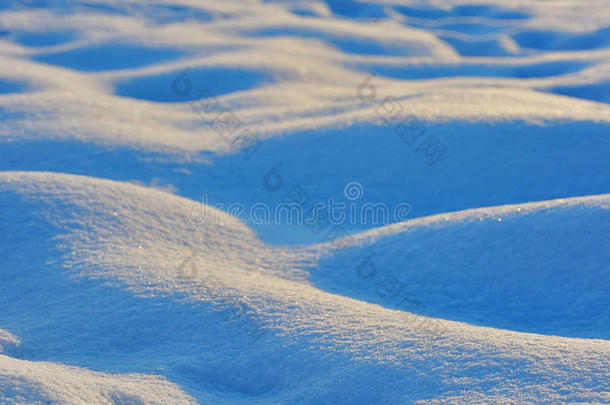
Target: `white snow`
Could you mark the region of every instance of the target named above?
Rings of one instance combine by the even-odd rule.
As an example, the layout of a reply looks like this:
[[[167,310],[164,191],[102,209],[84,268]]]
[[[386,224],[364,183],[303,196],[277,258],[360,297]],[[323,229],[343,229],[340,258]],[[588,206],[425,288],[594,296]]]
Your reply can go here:
[[[610,164],[610,5],[609,1],[387,0],[270,1],[154,0],[6,0],[0,8],[0,403],[210,403],[219,404],[422,403],[610,403]],[[330,201],[409,206],[408,217],[388,224],[345,222],[335,240],[302,224],[260,224],[249,215],[258,203],[273,208],[297,189],[308,195],[307,204]],[[446,152],[433,163],[421,148],[430,135],[441,143]],[[214,119],[225,109],[242,124],[232,135]],[[234,135],[245,130],[258,138],[257,149],[242,150]],[[394,130],[405,119],[423,131],[420,136]],[[362,186],[357,199],[343,194],[346,183]],[[198,209],[217,221],[192,221]],[[228,208],[237,202],[247,208],[239,213]]]
[[[116,375],[92,372],[81,368],[64,366],[56,363],[24,361],[0,355],[0,400],[4,404],[34,404],[53,403],[72,404],[95,403],[103,404],[124,403],[140,403],[157,404],[180,403],[197,403],[194,399],[185,394],[175,385],[159,377],[138,374]]]

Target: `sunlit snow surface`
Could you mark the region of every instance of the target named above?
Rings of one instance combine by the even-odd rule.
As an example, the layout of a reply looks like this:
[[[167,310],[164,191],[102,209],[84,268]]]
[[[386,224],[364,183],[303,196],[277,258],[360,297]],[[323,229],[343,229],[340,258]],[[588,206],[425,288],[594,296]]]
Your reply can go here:
[[[519,403],[610,403],[610,2],[603,0],[298,1],[134,0],[0,0],[0,404],[64,403],[347,404]],[[262,225],[249,214],[257,204],[273,208],[296,195],[308,203],[330,201],[408,207],[401,218],[379,223],[345,221],[340,228],[281,222]],[[257,142],[246,150],[227,126]],[[434,141],[443,153],[434,155],[424,146]]]

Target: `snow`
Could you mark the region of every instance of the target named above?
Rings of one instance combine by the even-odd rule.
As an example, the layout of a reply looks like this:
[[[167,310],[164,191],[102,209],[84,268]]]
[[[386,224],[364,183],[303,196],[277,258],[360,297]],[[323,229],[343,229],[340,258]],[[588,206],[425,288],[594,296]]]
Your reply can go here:
[[[197,403],[194,399],[185,394],[176,386],[159,377],[133,374],[119,376],[93,372],[74,367],[63,366],[55,363],[38,363],[22,360],[0,355],[0,399],[4,404],[69,403],[75,404],[80,403],[145,403],[156,404],[179,403]]]
[[[608,87],[610,76],[610,5],[607,1],[459,0],[424,2],[404,0],[253,1],[161,0],[6,0],[0,4],[0,359],[0,403],[212,403],[216,404],[269,403],[610,403],[610,250],[610,157]],[[366,204],[384,204],[395,215],[387,221],[346,221],[340,224],[261,223],[252,215],[254,207],[266,206],[272,211],[288,198],[304,204],[339,202],[359,210]]]

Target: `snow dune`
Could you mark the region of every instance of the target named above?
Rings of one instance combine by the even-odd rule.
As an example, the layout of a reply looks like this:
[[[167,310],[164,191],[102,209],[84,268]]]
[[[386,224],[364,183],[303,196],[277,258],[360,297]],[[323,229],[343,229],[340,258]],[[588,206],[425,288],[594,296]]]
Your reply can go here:
[[[428,2],[405,0],[250,1],[174,0],[8,0],[0,3],[0,326],[0,403],[212,403],[217,404],[422,403],[610,403],[610,249],[610,142],[609,138],[610,6],[605,1],[463,0]],[[344,223],[334,239],[295,223],[258,224],[247,211],[258,204],[276,207],[297,186],[312,203],[330,201],[409,206],[408,216],[383,223]],[[434,157],[423,146],[431,139],[441,143],[444,154]],[[345,192],[347,184],[358,184],[362,191],[355,200]],[[236,134],[256,137],[247,149]],[[227,208],[234,202],[247,208],[239,214]],[[193,220],[200,211],[216,221]]]
[[[145,375],[132,374],[119,376],[93,372],[75,367],[68,367],[53,363],[36,363],[0,355],[0,400],[6,404],[31,403],[145,403],[156,404],[179,403],[197,403],[194,399],[185,394],[174,384],[169,383],[162,378]]]
[[[222,403],[223,392],[230,391],[257,400],[276,398],[282,402],[348,401],[355,389],[365,401],[413,400],[500,401],[507,397],[525,400],[548,394],[562,402],[581,398],[594,403],[608,400],[602,381],[606,378],[609,352],[607,323],[607,278],[597,265],[606,259],[597,236],[607,232],[610,196],[604,196],[467,211],[409,221],[355,236],[336,254],[333,243],[301,248],[275,248],[260,242],[243,224],[227,216],[227,222],[217,226],[190,223],[184,214],[193,202],[161,191],[104,180],[54,173],[5,172],[0,183],[4,207],[15,207],[2,219],[12,239],[25,241],[2,253],[7,263],[2,297],[7,321],[28,337],[28,345],[14,352],[41,360],[69,359],[72,363],[124,373],[157,369],[196,397]],[[409,300],[411,312],[384,304],[376,293],[389,273],[416,291]],[[549,223],[565,236],[576,228],[587,227],[592,237],[565,241],[569,247],[548,243],[555,251],[521,250],[509,241],[526,235],[523,246],[545,240],[554,233]],[[482,239],[502,236],[488,254],[474,257],[463,252],[480,248]],[[359,262],[377,251],[374,261],[379,273],[371,280],[368,269],[358,273]],[[583,264],[573,271],[564,262],[562,255],[585,256]],[[456,252],[434,254],[449,237]],[[542,382],[548,378],[567,390],[556,390]],[[509,329],[533,329],[544,334],[517,333]],[[397,385],[393,390],[379,392],[388,380]],[[435,313],[467,323],[427,317]],[[583,373],[589,376],[587,385],[574,376]],[[506,330],[472,325],[500,324]],[[598,339],[580,339],[551,336],[557,334]],[[456,245],[456,234],[471,239]],[[43,314],[35,302],[45,302]],[[316,392],[307,391],[315,380]],[[417,386],[421,391],[399,389]],[[186,270],[180,266],[190,257]],[[423,312],[417,302],[426,303]]]

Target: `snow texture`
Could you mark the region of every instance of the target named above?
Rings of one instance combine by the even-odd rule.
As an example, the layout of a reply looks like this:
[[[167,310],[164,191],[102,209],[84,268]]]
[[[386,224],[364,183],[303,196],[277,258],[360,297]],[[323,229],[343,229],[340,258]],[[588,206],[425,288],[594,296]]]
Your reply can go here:
[[[1,404],[183,404],[267,404],[610,403],[610,3],[606,0],[286,1],[140,0],[1,0],[0,5],[0,386]],[[366,203],[407,208],[383,222],[349,221],[339,224],[260,223],[251,215],[255,206],[275,207],[296,195],[304,206],[331,200],[360,207]]]

